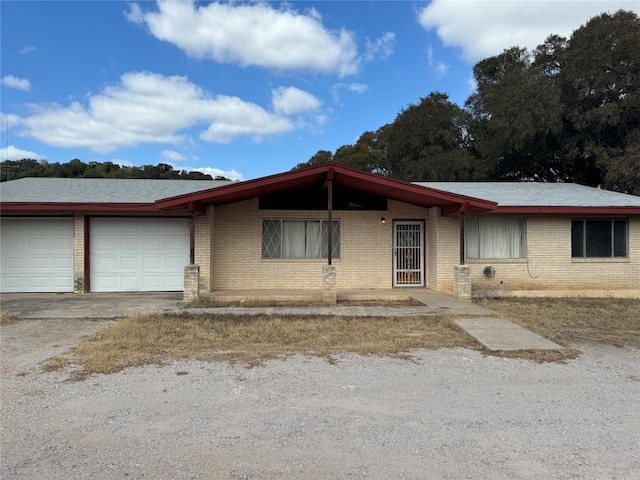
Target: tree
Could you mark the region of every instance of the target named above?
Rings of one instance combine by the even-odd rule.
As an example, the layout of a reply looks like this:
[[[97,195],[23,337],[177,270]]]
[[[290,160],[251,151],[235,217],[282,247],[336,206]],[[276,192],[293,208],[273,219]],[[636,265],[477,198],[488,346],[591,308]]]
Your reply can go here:
[[[565,155],[574,167],[574,180],[590,185],[600,185],[633,193],[640,193],[638,189],[640,170],[632,166],[637,163],[640,122],[640,19],[634,12],[621,10],[613,14],[603,14],[593,18],[577,30],[573,32],[562,60],[562,100],[564,105],[566,122]]]
[[[320,150],[315,154],[306,162],[297,164],[293,169],[294,170],[314,166],[319,165],[333,161],[333,156],[332,152],[324,150]]]
[[[67,163],[51,163],[29,159],[23,159],[18,161],[8,160],[0,163],[1,176],[0,181],[13,180],[26,177],[96,178],[144,178],[167,179],[187,179],[208,180],[212,179],[211,175],[195,171],[175,170],[171,165],[161,163],[156,166],[146,165],[141,167],[133,166],[122,167],[111,162],[91,162],[87,164],[78,159],[74,159]],[[217,179],[228,180],[223,177]]]
[[[490,166],[490,176],[499,179],[548,181],[568,180],[568,174],[563,167],[561,155],[560,134],[562,130],[562,113],[559,84],[556,79],[558,72],[557,56],[563,45],[562,37],[550,37],[545,44],[538,49],[536,58],[526,50],[516,47],[506,50],[501,54],[479,61],[473,69],[478,92],[470,96],[466,103],[466,108],[472,117],[471,132],[476,150]]]
[[[472,180],[484,178],[484,166],[473,156],[468,129],[469,116],[462,108],[449,101],[447,93],[434,92],[421,99],[419,104],[410,106],[400,112],[391,126],[387,138],[388,169],[393,177],[409,181],[424,180],[439,181]]]
[[[640,21],[634,12],[620,11],[613,14],[603,14],[592,19],[573,33],[569,40],[554,34],[532,52],[515,47],[505,50],[502,54],[482,60],[474,68],[474,76],[479,90],[466,101],[466,108],[472,114],[471,133],[477,150],[491,165],[491,176],[498,179],[549,181],[571,181],[593,186],[602,186],[631,193],[638,192],[640,170],[636,168],[640,125]]]
[[[293,169],[298,169],[323,164],[328,162],[332,162],[359,170],[382,175],[388,175],[386,152],[386,136],[389,126],[385,125],[375,132],[368,131],[363,133],[354,145],[344,145],[338,148],[334,154],[329,151],[320,150],[306,162],[297,165]]]

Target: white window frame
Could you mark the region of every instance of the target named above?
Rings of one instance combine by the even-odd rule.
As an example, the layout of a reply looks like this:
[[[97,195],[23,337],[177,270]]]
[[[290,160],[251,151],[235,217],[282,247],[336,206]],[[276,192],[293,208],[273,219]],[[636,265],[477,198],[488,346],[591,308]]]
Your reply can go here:
[[[465,247],[466,257],[470,259],[527,259],[526,219],[522,218],[493,217],[478,217],[476,218],[467,218],[465,222]]]
[[[276,259],[315,260],[327,258],[327,232],[328,220],[324,219],[262,219],[261,259],[271,260]],[[340,259],[341,247],[340,220],[333,219],[332,244],[332,258]],[[299,245],[288,245],[285,239],[287,235],[286,228],[292,227],[288,235],[296,235],[295,230],[304,231],[304,237]],[[315,238],[310,238],[319,230],[319,236]]]

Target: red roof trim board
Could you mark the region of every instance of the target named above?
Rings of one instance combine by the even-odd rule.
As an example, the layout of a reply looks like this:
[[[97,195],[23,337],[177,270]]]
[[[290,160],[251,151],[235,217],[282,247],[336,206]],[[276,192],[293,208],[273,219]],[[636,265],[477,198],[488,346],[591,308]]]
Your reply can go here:
[[[529,214],[537,213],[542,214],[569,214],[578,215],[585,214],[608,215],[619,215],[640,214],[640,207],[630,206],[503,206],[499,206],[494,213],[506,213]]]
[[[415,205],[427,207],[436,206],[451,206],[457,209],[464,203],[468,203],[470,211],[494,211],[498,204],[493,202],[451,193],[421,186],[398,180],[391,179],[330,163],[322,165],[278,174],[198,192],[160,200],[155,203],[159,208],[166,209],[185,207],[190,201],[216,205],[231,203],[269,194],[323,182],[331,175],[333,183]]]
[[[0,204],[0,211],[28,211],[32,210],[45,211],[115,211],[123,210],[134,211],[159,211],[155,204],[142,203],[55,203],[5,202]]]

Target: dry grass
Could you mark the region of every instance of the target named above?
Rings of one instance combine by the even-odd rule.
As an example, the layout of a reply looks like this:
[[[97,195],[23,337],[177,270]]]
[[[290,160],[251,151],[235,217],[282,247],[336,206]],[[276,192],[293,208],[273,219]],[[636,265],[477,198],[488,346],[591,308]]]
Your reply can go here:
[[[495,312],[503,318],[508,319],[553,341],[565,345],[573,341],[581,341],[594,342],[617,346],[629,345],[640,348],[640,300],[624,299],[560,298],[556,299],[544,298],[510,298],[508,299],[485,299],[477,302]]]
[[[525,359],[538,362],[562,362],[578,356],[580,352],[571,348],[555,351],[528,350],[511,352],[489,352],[453,322],[454,316],[410,317],[364,317],[236,315],[156,315],[136,315],[123,319],[83,341],[67,356],[54,357],[43,364],[42,368],[48,371],[66,368],[71,364],[79,366],[71,378],[81,379],[93,373],[113,373],[128,367],[164,363],[172,359],[192,358],[207,361],[222,361],[239,362],[249,366],[259,365],[266,360],[296,354],[318,356],[332,361],[333,356],[344,352],[411,359],[411,350],[462,347],[479,350],[488,355]],[[640,301],[612,299],[521,299],[483,300],[478,302],[503,318],[509,319],[566,347],[572,340],[589,341],[619,346],[628,345],[640,348]]]
[[[75,375],[80,378],[93,373],[113,373],[128,367],[149,364],[161,364],[171,359],[191,358],[208,361],[222,361],[241,362],[248,366],[258,365],[266,360],[298,353],[331,359],[333,355],[343,352],[351,352],[362,355],[376,355],[409,358],[411,350],[419,348],[434,348],[457,347],[480,348],[475,340],[446,317],[338,317],[292,316],[283,317],[262,315],[253,316],[171,315],[139,315],[123,319],[99,332],[95,336],[84,341],[72,351],[82,369]]]
[[[15,314],[7,312],[0,312],[0,325],[7,325],[15,322],[19,320],[19,316]]]
[[[40,365],[42,370],[46,372],[50,372],[65,368],[70,365],[71,361],[67,356],[56,356],[50,358],[46,360]]]

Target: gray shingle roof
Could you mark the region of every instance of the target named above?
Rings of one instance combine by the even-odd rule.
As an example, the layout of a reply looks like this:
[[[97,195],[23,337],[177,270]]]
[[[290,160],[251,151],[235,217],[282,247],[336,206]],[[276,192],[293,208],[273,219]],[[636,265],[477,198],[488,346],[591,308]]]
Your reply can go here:
[[[415,182],[415,184],[451,193],[460,194],[494,202],[503,207],[508,206],[519,207],[523,206],[546,207],[640,207],[640,197],[626,194],[569,183],[479,182]]]
[[[233,182],[227,181],[195,180],[117,179],[26,178],[0,183],[0,202],[67,203],[152,203],[157,200],[216,188]],[[443,191],[495,202],[500,206],[617,207],[625,206],[640,207],[640,197],[575,184],[561,183],[463,182],[414,182],[419,185]]]
[[[42,178],[31,177],[0,183],[0,202],[70,203],[152,203],[159,199],[211,189],[231,183],[230,181],[200,180],[168,180],[144,179]]]

